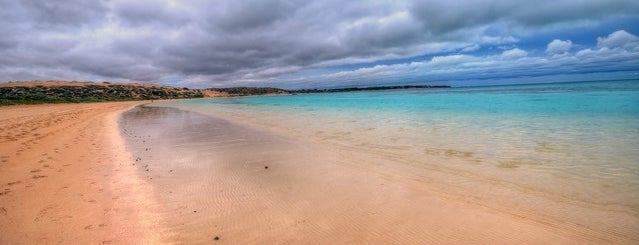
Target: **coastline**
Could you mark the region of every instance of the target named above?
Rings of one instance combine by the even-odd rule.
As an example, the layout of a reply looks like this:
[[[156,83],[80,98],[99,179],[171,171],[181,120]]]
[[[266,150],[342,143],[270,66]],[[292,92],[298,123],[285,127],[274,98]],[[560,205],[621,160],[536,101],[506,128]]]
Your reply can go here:
[[[0,202],[0,244],[41,243],[156,243],[163,241],[158,231],[161,218],[155,214],[153,191],[137,174],[132,164],[133,160],[120,135],[117,121],[120,113],[145,102],[109,102],[103,103],[18,106],[0,108],[0,125],[2,134],[0,140],[0,183],[2,192]]]

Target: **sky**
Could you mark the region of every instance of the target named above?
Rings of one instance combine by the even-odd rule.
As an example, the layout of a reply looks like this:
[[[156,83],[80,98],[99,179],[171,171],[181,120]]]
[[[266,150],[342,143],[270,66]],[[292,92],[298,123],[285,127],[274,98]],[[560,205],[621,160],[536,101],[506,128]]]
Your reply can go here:
[[[0,0],[0,81],[37,80],[65,80],[157,83],[165,85],[194,88],[246,86],[267,86],[285,88],[313,88],[410,84],[429,84],[461,86],[513,83],[639,78],[639,1],[635,0],[418,0],[380,0],[360,1],[326,0],[319,1],[301,0],[268,1],[262,0],[138,0],[134,1],[124,0]]]

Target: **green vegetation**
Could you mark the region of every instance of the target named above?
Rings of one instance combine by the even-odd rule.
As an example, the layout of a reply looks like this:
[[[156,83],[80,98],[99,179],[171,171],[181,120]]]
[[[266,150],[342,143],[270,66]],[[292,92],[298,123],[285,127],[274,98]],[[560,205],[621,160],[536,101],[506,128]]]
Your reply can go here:
[[[85,83],[65,83],[65,85],[43,85],[47,83],[41,83],[41,85],[26,85],[16,82],[0,87],[0,105],[32,104],[53,103],[74,103],[93,102],[116,101],[143,100],[166,99],[197,98],[204,97],[201,91],[164,86],[154,86],[137,84]]]

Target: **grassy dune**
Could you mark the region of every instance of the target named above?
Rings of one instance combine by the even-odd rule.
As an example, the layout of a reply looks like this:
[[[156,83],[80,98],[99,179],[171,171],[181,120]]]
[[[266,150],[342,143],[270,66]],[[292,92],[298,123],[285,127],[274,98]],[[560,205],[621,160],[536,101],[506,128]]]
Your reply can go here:
[[[199,98],[204,97],[203,93],[199,90],[193,90],[186,88],[180,88],[165,86],[142,84],[137,84],[82,82],[52,81],[30,81],[28,82],[16,82],[0,83],[0,105],[31,104],[54,103],[69,103],[92,102],[164,99]]]

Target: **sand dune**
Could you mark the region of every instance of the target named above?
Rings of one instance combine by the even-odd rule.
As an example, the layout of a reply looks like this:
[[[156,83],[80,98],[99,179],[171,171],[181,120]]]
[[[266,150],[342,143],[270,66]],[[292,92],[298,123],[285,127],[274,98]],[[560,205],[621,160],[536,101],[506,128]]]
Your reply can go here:
[[[154,230],[160,219],[153,214],[152,191],[137,176],[130,157],[120,138],[116,120],[119,112],[140,103],[135,102],[117,103],[74,104],[4,107],[0,109],[0,198],[0,244],[69,243],[85,244],[158,242],[160,238]]]

